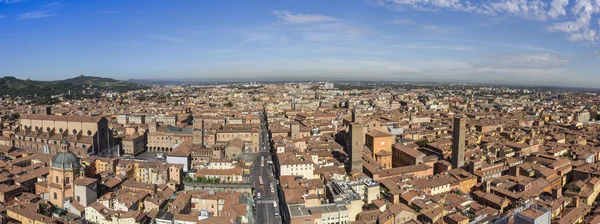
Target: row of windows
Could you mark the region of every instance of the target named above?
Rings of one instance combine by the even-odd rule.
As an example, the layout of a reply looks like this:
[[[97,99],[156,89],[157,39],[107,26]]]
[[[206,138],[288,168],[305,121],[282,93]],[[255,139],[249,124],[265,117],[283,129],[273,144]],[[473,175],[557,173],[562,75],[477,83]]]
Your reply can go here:
[[[43,139],[39,141],[42,143],[55,144],[55,145],[59,143],[56,141],[49,141],[49,140],[46,142],[47,141]],[[30,141],[34,141],[34,139],[32,138],[23,139],[22,137],[17,138],[20,140]],[[82,148],[86,148],[87,146],[86,144],[82,144],[81,146]]]
[[[67,177],[65,179],[65,184],[69,184],[70,183],[70,179],[71,178]],[[55,183],[60,184],[59,179],[59,177],[57,176],[55,176]]]
[[[33,129],[36,131],[40,131],[43,129],[37,126]],[[88,130],[87,133],[88,136],[91,136],[93,134],[91,130]],[[72,132],[73,134],[77,134],[79,132],[75,129],[73,129]],[[63,133],[64,131],[64,129],[60,128],[59,129],[59,133]],[[50,127],[47,127],[46,130],[46,132],[50,132],[51,131]],[[27,129],[28,129],[28,126],[25,125],[24,128]]]

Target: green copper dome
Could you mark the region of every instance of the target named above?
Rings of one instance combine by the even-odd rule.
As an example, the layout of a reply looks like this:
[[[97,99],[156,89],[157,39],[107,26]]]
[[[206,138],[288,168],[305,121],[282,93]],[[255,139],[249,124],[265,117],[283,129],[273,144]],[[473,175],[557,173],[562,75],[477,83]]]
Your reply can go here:
[[[68,168],[79,169],[81,166],[79,158],[73,153],[69,151],[70,152],[60,152],[55,155],[52,160],[52,166],[56,168],[63,168],[67,169]]]

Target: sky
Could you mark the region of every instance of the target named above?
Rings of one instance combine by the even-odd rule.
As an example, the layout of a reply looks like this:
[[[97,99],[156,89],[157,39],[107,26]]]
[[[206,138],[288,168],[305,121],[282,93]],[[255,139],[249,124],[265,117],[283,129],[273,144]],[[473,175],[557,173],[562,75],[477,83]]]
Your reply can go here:
[[[56,80],[74,77],[80,74],[121,79],[227,79],[246,80],[270,78],[352,80],[430,81],[600,87],[600,0],[487,0],[483,1],[443,0],[249,0],[132,1],[124,0],[80,1],[0,0],[0,75],[39,80]]]

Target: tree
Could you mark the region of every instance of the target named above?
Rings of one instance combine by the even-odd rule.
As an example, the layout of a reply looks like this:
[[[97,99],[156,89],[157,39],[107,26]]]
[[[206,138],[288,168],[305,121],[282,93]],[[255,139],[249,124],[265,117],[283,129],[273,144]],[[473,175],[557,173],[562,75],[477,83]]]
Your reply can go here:
[[[333,107],[333,109],[339,109],[338,105],[336,104],[334,104]]]
[[[20,118],[20,114],[19,113],[15,113],[11,115],[11,119],[14,120],[16,120]]]
[[[228,103],[224,104],[224,106],[230,107],[234,107],[233,106],[232,102],[229,101]]]
[[[429,142],[427,139],[422,139],[424,140],[420,140],[415,143],[420,147],[426,147]]]

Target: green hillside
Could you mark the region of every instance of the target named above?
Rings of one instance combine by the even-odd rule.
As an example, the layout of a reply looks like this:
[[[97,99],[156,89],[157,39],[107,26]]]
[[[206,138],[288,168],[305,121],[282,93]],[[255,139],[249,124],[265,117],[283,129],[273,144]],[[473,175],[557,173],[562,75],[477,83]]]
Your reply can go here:
[[[85,76],[81,76],[69,79],[56,81],[45,81],[23,80],[8,76],[0,79],[0,97],[19,97],[34,101],[34,103],[51,103],[56,100],[51,96],[61,96],[68,99],[75,99],[99,97],[101,93],[106,91],[119,92],[123,92],[135,90],[148,89],[149,87],[137,84],[106,78]],[[71,94],[69,96],[69,90]]]

